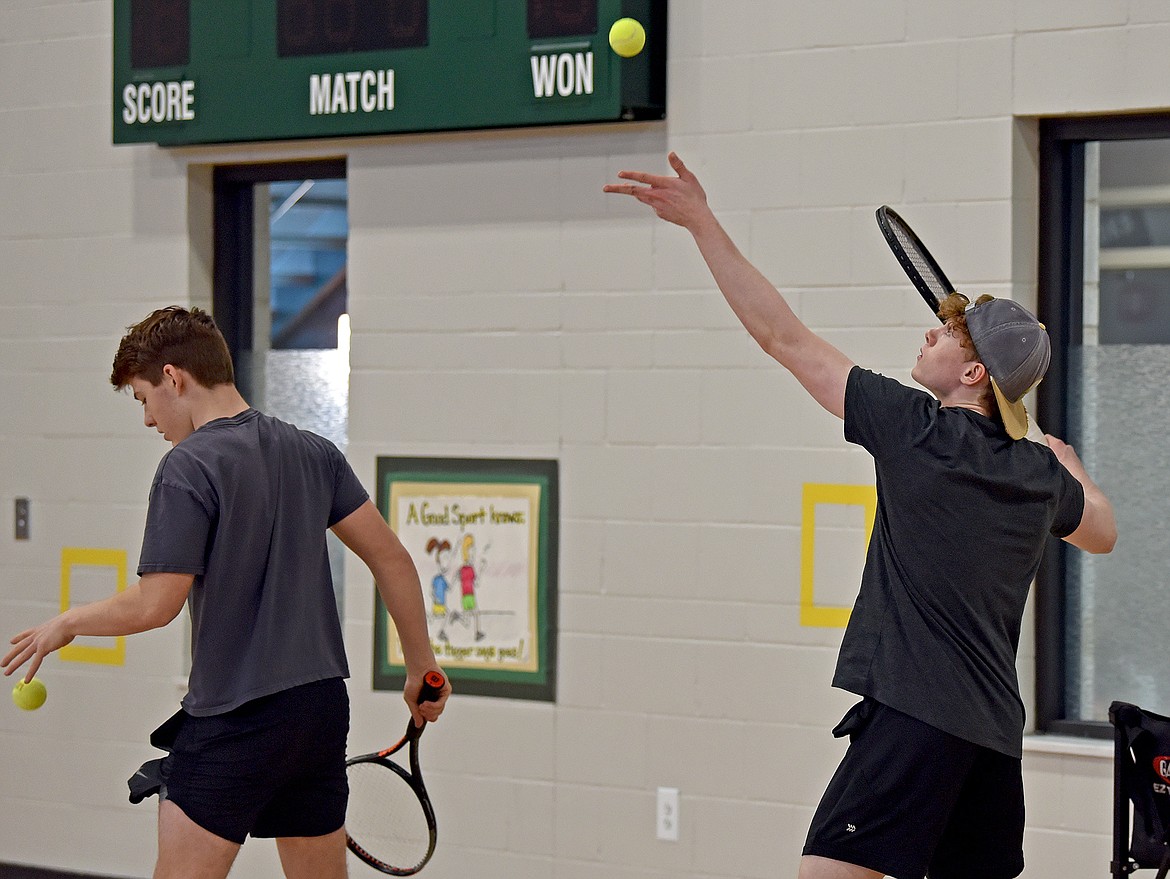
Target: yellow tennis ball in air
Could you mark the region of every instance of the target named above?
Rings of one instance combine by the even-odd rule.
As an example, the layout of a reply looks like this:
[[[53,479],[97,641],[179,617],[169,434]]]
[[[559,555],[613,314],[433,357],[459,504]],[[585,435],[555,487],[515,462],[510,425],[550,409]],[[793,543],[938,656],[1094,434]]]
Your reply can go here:
[[[614,52],[624,58],[631,58],[641,52],[645,44],[646,36],[645,30],[642,24],[633,18],[625,17],[614,22],[609,32],[609,43]]]
[[[13,690],[12,697],[14,702],[19,708],[30,711],[40,708],[45,702],[47,698],[47,691],[43,682],[39,678],[34,678],[26,684],[23,680],[17,683]]]

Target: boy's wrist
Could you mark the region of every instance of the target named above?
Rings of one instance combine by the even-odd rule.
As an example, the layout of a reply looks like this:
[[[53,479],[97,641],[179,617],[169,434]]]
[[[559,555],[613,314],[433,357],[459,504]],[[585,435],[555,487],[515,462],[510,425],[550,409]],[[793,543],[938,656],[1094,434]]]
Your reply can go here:
[[[77,612],[79,608],[71,608],[59,614],[58,621],[65,635],[74,638],[81,634],[78,630]]]

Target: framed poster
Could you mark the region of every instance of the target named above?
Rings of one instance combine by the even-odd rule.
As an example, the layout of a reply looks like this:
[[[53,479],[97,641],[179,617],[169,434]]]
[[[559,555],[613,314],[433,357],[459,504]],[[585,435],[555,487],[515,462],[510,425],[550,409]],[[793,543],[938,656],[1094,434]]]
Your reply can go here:
[[[545,459],[377,458],[378,507],[412,557],[419,572],[434,652],[458,693],[555,701],[556,624],[558,521],[558,461]],[[373,670],[373,689],[400,689],[406,676],[401,646],[385,605],[376,594]]]

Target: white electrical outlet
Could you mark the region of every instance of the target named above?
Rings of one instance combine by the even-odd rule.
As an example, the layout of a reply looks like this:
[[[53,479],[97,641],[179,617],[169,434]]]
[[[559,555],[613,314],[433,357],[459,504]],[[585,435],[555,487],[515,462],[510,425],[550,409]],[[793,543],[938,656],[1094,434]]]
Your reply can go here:
[[[679,841],[679,790],[675,788],[660,787],[657,791],[657,836],[658,840]]]

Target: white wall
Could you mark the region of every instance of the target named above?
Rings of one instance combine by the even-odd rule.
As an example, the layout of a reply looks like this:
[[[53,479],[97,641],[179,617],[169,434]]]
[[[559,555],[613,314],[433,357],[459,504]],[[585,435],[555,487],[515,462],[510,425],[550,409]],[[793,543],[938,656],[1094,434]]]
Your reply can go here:
[[[840,428],[754,347],[721,301],[686,234],[599,190],[621,168],[663,169],[666,150],[677,149],[701,178],[728,230],[810,324],[861,363],[905,379],[926,316],[876,231],[872,210],[884,202],[904,209],[963,288],[1035,296],[1036,115],[1162,109],[1170,106],[1170,7],[1159,0],[840,0],[830,3],[675,0],[670,21],[669,120],[656,124],[175,150],[110,145],[110,2],[7,0],[0,8],[0,605],[5,634],[42,620],[58,606],[61,547],[117,547],[136,561],[147,487],[162,446],[105,380],[120,332],[156,305],[205,297],[207,168],[218,162],[347,155],[350,186],[350,308],[354,325],[349,456],[370,488],[379,454],[559,457],[561,464],[559,700],[555,706],[460,696],[427,736],[427,773],[441,819],[441,842],[430,877],[696,877],[793,875],[810,813],[843,748],[827,732],[852,699],[828,687],[840,631],[799,625],[800,503],[804,483],[873,483],[868,458],[841,441]],[[181,625],[129,640],[124,667],[48,661],[49,703],[35,715],[0,709],[0,860],[145,877],[153,860],[153,805],[128,805],[123,781],[151,752],[145,738],[177,702],[184,636]],[[1109,750],[1039,740],[1026,753],[1028,879],[1103,874],[1109,868]],[[382,742],[403,717],[395,696],[368,693],[372,582],[351,563],[346,587],[356,752]],[[848,601],[860,566],[859,531],[847,520],[820,533],[819,595]],[[655,788],[682,789],[680,842],[654,840]],[[276,875],[272,846],[249,842],[233,876]],[[12,541],[12,498],[31,497],[33,540]],[[433,408],[436,394],[474,417],[475,430]],[[1022,648],[1021,675],[1031,681],[1031,642]]]

